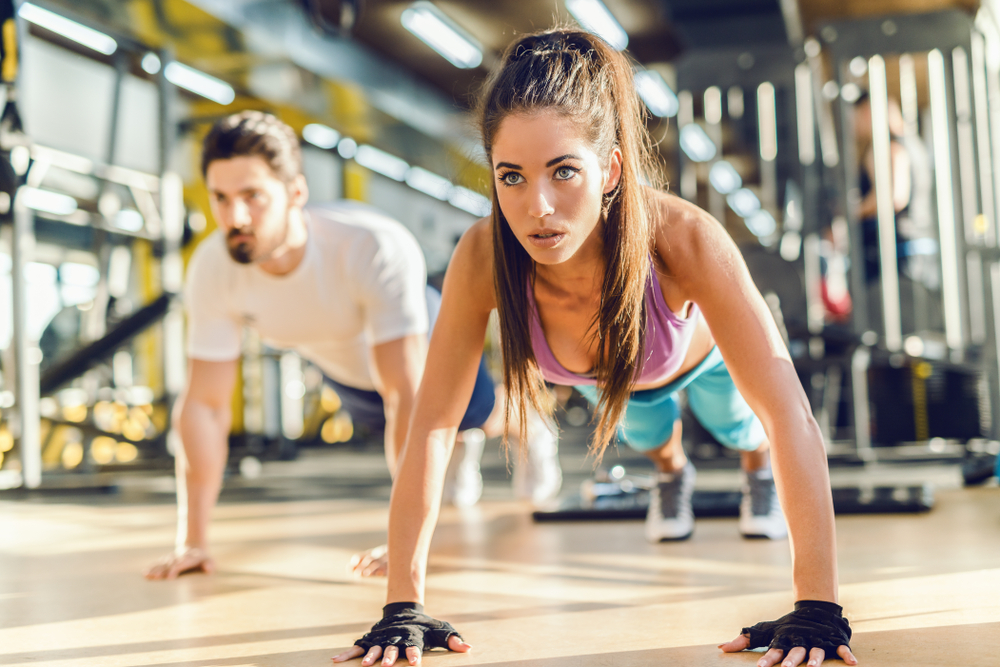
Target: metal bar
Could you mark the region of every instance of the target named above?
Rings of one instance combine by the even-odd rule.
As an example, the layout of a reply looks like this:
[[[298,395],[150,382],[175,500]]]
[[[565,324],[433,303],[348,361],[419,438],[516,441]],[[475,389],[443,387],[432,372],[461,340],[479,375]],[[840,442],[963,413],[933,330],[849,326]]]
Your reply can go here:
[[[722,93],[720,87],[712,86],[704,92],[704,114],[706,122],[706,132],[716,146],[716,156],[709,164],[713,164],[723,158],[722,105]],[[725,196],[712,187],[708,187],[708,195],[709,213],[718,220],[725,223],[726,209]]]
[[[776,161],[778,149],[777,140],[777,115],[775,86],[769,82],[764,82],[757,87],[757,111],[761,182],[761,195],[763,207],[773,214],[777,214],[777,170]]]
[[[33,256],[35,244],[33,215],[25,205],[21,196],[15,194],[13,234],[11,251],[12,260],[11,273],[13,292],[13,341],[16,369],[15,403],[18,422],[20,452],[22,461],[22,476],[24,487],[37,489],[41,484],[42,462],[41,457],[38,370],[40,351],[36,341],[30,336],[27,324],[27,286],[25,270],[27,264]]]
[[[968,58],[964,48],[956,47],[952,52],[953,79],[954,83],[957,144],[959,163],[959,179],[960,183],[962,219],[967,243],[974,244],[982,241],[982,234],[976,230],[976,222],[979,214],[976,170],[975,147],[972,120],[972,94]]]
[[[836,128],[830,103],[823,96],[822,89],[824,77],[823,72],[824,67],[821,56],[821,44],[814,38],[810,38],[805,41],[804,49],[807,56],[812,80],[814,107],[817,112],[821,150],[824,165],[830,168],[836,167],[841,162],[837,143]]]
[[[859,458],[865,461],[871,460],[875,457],[871,444],[870,427],[871,429],[868,392],[868,381],[867,374],[871,354],[869,348],[863,345],[858,347],[852,355],[851,364],[852,395],[855,444]]]
[[[984,345],[987,339],[986,306],[986,298],[984,282],[982,258],[979,252],[974,250],[967,253],[967,266],[969,297],[970,333],[970,341],[976,345]]]
[[[170,170],[170,151],[175,142],[176,126],[172,113],[172,101],[176,99],[177,92],[164,76],[166,65],[173,57],[167,50],[161,50],[158,54],[163,65],[158,76],[160,175],[160,230],[163,235],[164,253],[161,264],[163,290],[167,293],[180,293],[183,288],[184,266],[180,251],[184,224],[183,182],[180,176]],[[183,306],[179,303],[174,303],[164,318],[162,347],[163,351],[164,390],[167,401],[172,401],[183,390],[186,380],[186,356]]]
[[[113,326],[103,337],[75,350],[72,354],[49,367],[36,386],[40,394],[50,394],[66,383],[80,376],[109,357],[117,350],[164,317],[169,311],[172,299],[170,295],[164,294],[151,303],[141,308]]]
[[[916,79],[915,64],[913,58],[910,54],[902,54],[899,59],[900,79],[900,103],[907,136],[915,137],[919,135],[919,121],[918,88]]]
[[[807,325],[810,333],[816,335],[822,332],[825,321],[825,310],[821,294],[820,240],[819,235],[814,233],[805,236],[803,246],[804,278],[806,292],[807,314]]]
[[[977,152],[979,160],[980,194],[985,226],[984,241],[990,247],[996,247],[996,207],[993,177],[992,153],[990,143],[988,92],[986,76],[985,46],[983,37],[975,31],[972,36],[971,53],[973,91],[973,101],[976,125]]]
[[[992,297],[992,312],[994,327],[993,329],[997,368],[996,369],[999,378],[1000,376],[1000,336],[997,331],[995,325],[996,321],[1000,318],[1000,262],[992,262],[990,265],[990,282]],[[1000,415],[994,414],[993,422],[994,426],[994,435],[1000,425]]]
[[[987,51],[986,65],[987,103],[989,122],[991,152],[993,156],[1000,156],[1000,60],[990,57]],[[995,203],[994,220],[1000,226],[1000,198],[995,195],[1000,192],[1000,168],[992,169],[993,177],[993,192]],[[1000,50],[997,37],[991,33],[987,32],[988,45]],[[1000,231],[997,231],[995,240],[1000,243]]]
[[[879,238],[880,275],[885,343],[888,350],[895,352],[902,348],[902,340],[899,285],[897,260],[896,225],[893,197],[893,180],[891,160],[890,135],[888,124],[888,104],[885,62],[881,56],[873,56],[869,61],[869,86],[872,126],[872,142],[875,172],[874,178]]]
[[[698,189],[696,164],[685,156],[683,151],[679,151],[681,163],[680,176],[680,189],[681,197],[691,202],[696,202]],[[689,91],[685,90],[678,93],[679,109],[677,119],[678,131],[690,123],[694,122],[693,94]]]
[[[957,247],[952,160],[950,141],[950,121],[947,99],[947,87],[944,57],[940,50],[934,49],[928,55],[928,63],[933,132],[935,174],[942,269],[942,292],[945,321],[946,344],[954,351],[960,351],[963,341],[963,323]]]

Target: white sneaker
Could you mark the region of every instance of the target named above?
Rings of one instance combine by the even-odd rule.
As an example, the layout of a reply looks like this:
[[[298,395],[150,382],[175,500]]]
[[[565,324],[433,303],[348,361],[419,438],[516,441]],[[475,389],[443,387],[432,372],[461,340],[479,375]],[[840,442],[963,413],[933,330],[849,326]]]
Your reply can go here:
[[[540,417],[529,424],[527,452],[511,451],[514,458],[512,483],[515,496],[520,499],[529,500],[537,506],[555,498],[560,491],[563,479],[558,454],[558,436],[554,425],[547,424]],[[516,443],[512,443],[512,450],[517,450]]]
[[[484,449],[485,435],[482,430],[475,428],[461,432],[461,442],[456,443],[446,474],[442,498],[442,503],[450,503],[458,507],[472,507],[480,500],[483,490],[483,483],[480,466],[480,462]]]
[[[788,535],[787,525],[778,499],[771,469],[765,469],[743,474],[743,494],[740,507],[739,530],[744,537],[749,538],[783,539]]]
[[[654,543],[665,541],[676,541],[688,539],[693,532],[694,522],[692,503],[696,471],[689,461],[680,472],[672,473],[659,472],[657,482],[650,491],[650,498],[645,525],[645,532],[647,540]]]

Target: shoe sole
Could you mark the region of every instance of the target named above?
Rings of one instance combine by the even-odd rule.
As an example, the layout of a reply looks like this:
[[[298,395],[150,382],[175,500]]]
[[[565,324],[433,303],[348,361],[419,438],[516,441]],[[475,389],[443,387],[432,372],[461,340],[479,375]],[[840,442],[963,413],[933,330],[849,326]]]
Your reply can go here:
[[[673,537],[662,537],[658,538],[655,542],[649,541],[652,543],[677,542],[683,541],[687,540],[693,536],[693,531],[683,536]]]

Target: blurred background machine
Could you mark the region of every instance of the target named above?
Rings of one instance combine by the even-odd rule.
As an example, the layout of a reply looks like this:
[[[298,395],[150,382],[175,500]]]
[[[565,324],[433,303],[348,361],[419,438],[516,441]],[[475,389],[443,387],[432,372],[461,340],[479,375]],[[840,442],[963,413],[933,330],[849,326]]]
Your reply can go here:
[[[1000,214],[1000,33],[996,2],[964,0],[834,2],[830,0],[466,0],[42,0],[0,3],[5,101],[0,127],[0,349],[0,487],[101,486],[124,474],[161,474],[173,466],[169,411],[185,376],[183,317],[179,299],[185,258],[213,226],[197,164],[198,144],[211,122],[245,107],[269,110],[302,133],[306,174],[315,200],[349,198],[375,203],[414,231],[433,274],[444,270],[459,234],[489,210],[489,175],[468,113],[475,92],[511,36],[561,21],[583,25],[635,58],[637,84],[674,193],[699,204],[720,220],[735,239],[780,326],[836,466],[932,461],[963,466],[968,484],[994,475],[1000,415],[1000,260],[997,225]],[[232,470],[259,475],[261,461],[292,458],[306,445],[368,447],[371,434],[357,433],[319,372],[291,352],[270,349],[248,332],[234,412]],[[699,466],[737,467],[736,460],[685,416],[685,445]],[[583,452],[589,415],[584,404],[569,394],[559,417],[578,438],[563,445]],[[608,468],[590,486],[631,479]]]

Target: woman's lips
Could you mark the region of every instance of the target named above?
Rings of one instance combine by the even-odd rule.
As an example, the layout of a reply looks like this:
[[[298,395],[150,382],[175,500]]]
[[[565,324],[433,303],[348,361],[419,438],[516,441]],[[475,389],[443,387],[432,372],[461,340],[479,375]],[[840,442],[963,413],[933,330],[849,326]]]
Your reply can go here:
[[[532,245],[539,248],[550,248],[554,247],[565,237],[565,233],[555,232],[546,232],[548,231],[530,235],[527,237]]]

